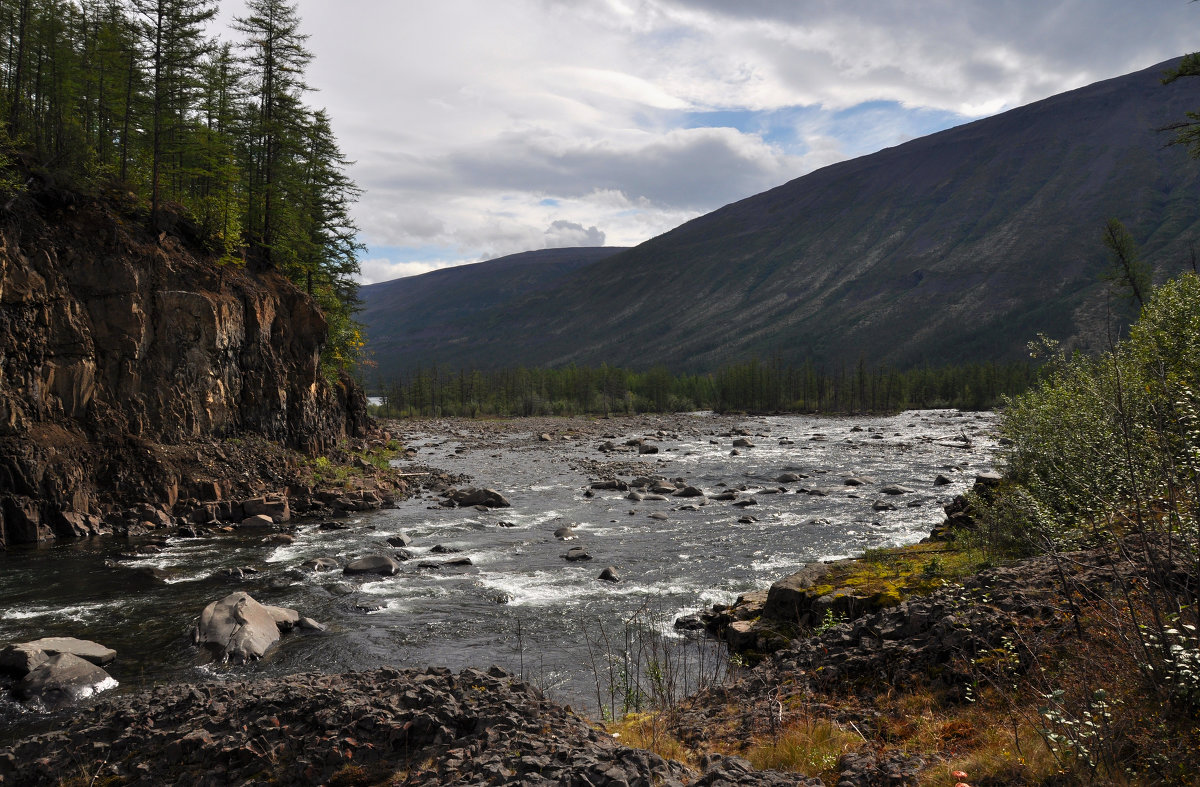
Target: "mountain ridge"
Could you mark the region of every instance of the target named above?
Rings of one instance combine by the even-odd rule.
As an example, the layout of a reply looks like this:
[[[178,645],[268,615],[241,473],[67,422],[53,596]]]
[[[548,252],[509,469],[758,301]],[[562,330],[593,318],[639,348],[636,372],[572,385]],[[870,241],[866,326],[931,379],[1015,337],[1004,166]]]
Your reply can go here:
[[[754,356],[826,363],[858,361],[899,366],[1023,358],[1026,343],[1041,331],[1085,350],[1102,345],[1106,312],[1132,316],[1123,306],[1108,303],[1099,275],[1106,263],[1099,235],[1109,216],[1123,219],[1161,279],[1178,269],[1200,235],[1200,176],[1185,152],[1155,131],[1200,105],[1200,87],[1185,80],[1164,88],[1159,77],[1173,60],[827,167],[714,211],[626,251],[581,267],[547,286],[504,304],[465,315],[455,328],[455,341],[409,357],[407,361],[473,367],[610,363],[643,368],[660,363],[684,371],[706,370]]]

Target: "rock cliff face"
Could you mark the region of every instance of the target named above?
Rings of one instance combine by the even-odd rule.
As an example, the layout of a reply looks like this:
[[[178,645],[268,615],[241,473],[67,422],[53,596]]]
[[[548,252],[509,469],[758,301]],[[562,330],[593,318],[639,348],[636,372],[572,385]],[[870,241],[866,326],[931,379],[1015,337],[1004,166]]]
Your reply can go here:
[[[319,355],[326,338],[326,322],[312,300],[277,273],[252,275],[236,266],[220,266],[177,236],[148,237],[137,220],[106,202],[40,188],[0,216],[0,546],[105,532],[104,514],[115,506],[147,502],[170,505],[189,493],[190,480],[160,458],[160,445],[185,445],[191,440],[254,434],[305,451],[319,451],[362,424],[364,415],[362,394],[348,379],[331,386],[319,372]]]

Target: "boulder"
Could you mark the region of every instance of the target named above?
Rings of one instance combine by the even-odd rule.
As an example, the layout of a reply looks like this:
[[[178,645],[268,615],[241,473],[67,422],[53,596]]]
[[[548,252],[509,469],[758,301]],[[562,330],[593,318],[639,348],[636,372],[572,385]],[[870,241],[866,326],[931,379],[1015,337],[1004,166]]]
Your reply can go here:
[[[809,591],[826,577],[830,569],[829,563],[812,563],[802,569],[777,581],[769,588],[763,611],[763,616],[778,620],[798,622],[810,609],[813,599]]]
[[[593,559],[591,555],[587,553],[583,547],[573,547],[561,556],[569,562],[587,561]]]
[[[387,538],[387,542],[390,546],[397,547],[409,547],[412,543],[412,538],[408,535],[403,533]]]
[[[899,495],[913,493],[915,490],[905,486],[897,484],[892,484],[883,487],[881,490],[882,493],[890,495]]]
[[[938,486],[942,486],[947,485],[951,483],[951,479],[943,474],[938,474],[933,481],[933,485]]]
[[[659,453],[659,448],[655,445],[647,443],[642,443],[638,445],[638,455],[655,454]]]
[[[872,510],[879,512],[886,511],[893,511],[897,510],[897,506],[890,502],[882,500],[877,500],[872,503]]]
[[[25,675],[49,658],[61,654],[68,654],[85,660],[99,666],[112,662],[116,656],[116,651],[94,642],[70,637],[49,637],[27,642],[7,645],[0,653],[0,669],[20,675]]]
[[[655,512],[648,515],[648,518],[661,521],[669,519],[668,515],[662,512]]]
[[[869,480],[859,477],[848,477],[843,480],[843,485],[850,486],[862,486],[867,484]]]
[[[241,521],[239,526],[244,529],[268,529],[273,528],[275,523],[271,516],[263,514],[251,516],[245,518]]]
[[[16,690],[19,696],[26,700],[39,699],[49,707],[54,708],[84,699],[98,692],[117,685],[108,673],[100,667],[84,659],[69,653],[59,653],[48,658],[36,667],[18,683]]]
[[[260,515],[269,516],[275,523],[288,522],[291,518],[291,512],[288,498],[281,496],[264,496],[243,501],[242,506],[244,516],[249,517]]]
[[[469,489],[451,491],[449,499],[461,507],[482,506],[489,508],[511,507],[511,503],[501,494],[495,490],[487,488],[467,488]]]
[[[993,487],[999,485],[1003,479],[1002,473],[994,471],[987,471],[976,474],[976,484],[986,487]]]
[[[613,566],[608,566],[598,575],[598,580],[615,583],[620,581],[620,577],[617,569]]]
[[[751,448],[756,446],[752,443],[749,439],[745,438],[738,438],[733,440],[732,445],[737,448]]]
[[[300,618],[294,610],[262,605],[243,591],[238,591],[208,605],[202,612],[193,631],[193,642],[198,645],[204,645],[215,651],[222,659],[237,663],[260,659],[279,638],[281,628],[290,629]]]
[[[626,498],[627,499],[636,502],[641,502],[644,498],[642,494],[636,491],[630,491]]]
[[[807,475],[795,472],[785,472],[776,477],[775,481],[782,483],[794,483],[808,477]]]
[[[350,562],[343,568],[343,573],[348,575],[367,574],[376,574],[390,576],[399,572],[400,564],[390,557],[385,555],[368,555]]]
[[[321,632],[326,630],[326,626],[309,617],[301,617],[296,625],[298,629]]]
[[[575,530],[570,527],[560,527],[554,531],[554,537],[559,540],[570,540],[577,537]]]
[[[629,487],[627,483],[618,479],[610,479],[594,482],[590,485],[590,489],[595,490],[605,490],[628,491]]]
[[[674,491],[673,496],[688,498],[695,497],[703,497],[705,492],[694,486],[688,485]]]

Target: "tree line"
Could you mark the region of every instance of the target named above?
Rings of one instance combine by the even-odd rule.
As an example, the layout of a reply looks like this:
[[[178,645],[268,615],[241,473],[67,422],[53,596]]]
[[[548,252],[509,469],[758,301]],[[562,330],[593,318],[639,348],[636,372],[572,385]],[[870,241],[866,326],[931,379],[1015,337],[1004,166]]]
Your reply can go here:
[[[642,371],[604,365],[597,367],[570,366],[552,369],[517,367],[499,370],[473,371],[425,368],[375,386],[381,401],[377,414],[387,417],[568,415],[655,412],[719,411],[832,413],[888,412],[912,408],[956,407],[963,409],[988,409],[1000,403],[1002,397],[1021,393],[1037,380],[1037,370],[1028,363],[982,363],[905,370],[869,369],[864,362],[830,371],[809,363],[798,367],[753,360],[706,374],[676,374],[661,366]]]
[[[0,141],[0,152],[7,160],[1,189],[12,192],[23,188],[13,163],[70,188],[130,190],[141,202],[147,226],[156,233],[169,229],[192,235],[226,264],[244,265],[252,271],[279,270],[316,299],[330,322],[330,337],[324,359],[327,370],[350,367],[362,342],[355,319],[359,245],[350,209],[360,192],[346,172],[349,163],[338,146],[327,111],[306,105],[305,69],[311,60],[295,5],[283,0],[247,0],[244,15],[234,18],[239,43],[223,42],[207,33],[217,9],[216,0],[0,0]]]

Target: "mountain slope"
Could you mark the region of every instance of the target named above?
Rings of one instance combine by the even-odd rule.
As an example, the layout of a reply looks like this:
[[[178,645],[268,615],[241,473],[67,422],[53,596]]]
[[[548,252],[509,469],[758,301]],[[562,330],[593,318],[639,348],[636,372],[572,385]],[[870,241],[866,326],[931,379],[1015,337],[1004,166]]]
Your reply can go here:
[[[1039,331],[1084,347],[1103,341],[1108,299],[1099,275],[1108,264],[1099,236],[1107,218],[1118,217],[1130,228],[1160,280],[1183,266],[1200,234],[1200,170],[1159,128],[1200,106],[1200,79],[1160,85],[1166,63],[825,168],[702,217],[644,244],[586,267],[512,303],[471,315],[454,327],[454,343],[430,347],[442,364],[485,367],[512,364],[615,363],[643,367],[660,362],[677,369],[707,369],[756,354],[797,361],[921,364],[1023,357],[1025,344]],[[1130,317],[1126,303],[1110,307]]]
[[[549,249],[520,253],[484,262],[436,270],[428,273],[365,286],[358,291],[364,307],[359,316],[366,326],[372,355],[387,380],[391,375],[391,370],[438,362],[442,348],[453,346],[466,337],[462,332],[473,316],[482,311],[500,308],[517,299],[552,286],[562,278],[586,266],[625,250],[618,246]]]

